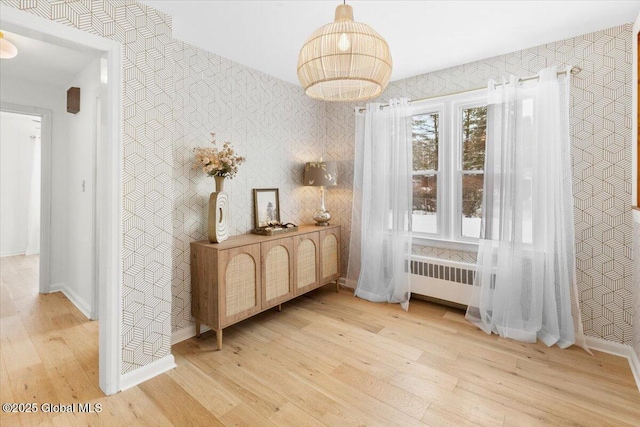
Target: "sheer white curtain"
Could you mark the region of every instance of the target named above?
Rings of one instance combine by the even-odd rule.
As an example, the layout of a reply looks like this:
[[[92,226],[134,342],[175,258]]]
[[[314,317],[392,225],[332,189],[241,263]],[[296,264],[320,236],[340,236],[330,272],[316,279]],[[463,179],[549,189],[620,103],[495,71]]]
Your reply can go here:
[[[41,138],[37,136],[34,140],[33,159],[31,177],[28,214],[27,233],[27,242],[26,255],[40,254],[40,199],[41,177]]]
[[[569,73],[558,76],[556,67],[541,70],[537,82],[520,84],[514,75],[497,87],[493,81],[489,82],[487,139],[482,224],[476,276],[471,302],[465,317],[486,332],[526,342],[535,342],[538,337],[549,346],[556,344],[562,349],[576,343],[586,348],[580,317],[575,270],[574,229],[569,128]]]
[[[407,267],[411,252],[411,237],[409,224],[412,210],[412,197],[411,193],[412,171],[411,116],[408,106],[408,99],[391,100],[388,108],[381,109],[381,104],[368,104],[365,113],[356,113],[356,139],[353,194],[352,229],[347,277],[348,283],[356,285],[355,295],[371,301],[400,303],[407,311],[410,294],[410,277]]]

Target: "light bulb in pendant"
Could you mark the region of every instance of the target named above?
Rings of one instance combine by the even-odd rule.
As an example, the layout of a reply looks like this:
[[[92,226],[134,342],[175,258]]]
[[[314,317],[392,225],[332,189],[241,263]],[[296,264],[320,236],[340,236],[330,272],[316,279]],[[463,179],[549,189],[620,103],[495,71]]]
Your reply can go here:
[[[4,35],[0,30],[0,59],[9,59],[13,58],[17,55],[18,51],[15,45],[6,39],[5,40]]]
[[[339,39],[338,44],[338,49],[343,52],[348,51],[351,47],[351,43],[347,34],[346,33],[342,33]]]

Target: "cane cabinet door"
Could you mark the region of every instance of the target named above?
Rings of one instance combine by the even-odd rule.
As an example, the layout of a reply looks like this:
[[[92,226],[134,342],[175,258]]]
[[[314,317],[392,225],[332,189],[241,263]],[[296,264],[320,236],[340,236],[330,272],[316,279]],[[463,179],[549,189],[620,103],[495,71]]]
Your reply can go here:
[[[292,298],[294,294],[293,289],[293,245],[292,238],[285,238],[272,241],[261,243],[262,291],[262,310],[279,304]]]
[[[260,244],[254,244],[221,251],[220,258],[219,281],[223,284],[220,288],[220,300],[221,306],[220,313],[222,317],[221,326],[229,325],[254,314],[261,310],[260,261]]]
[[[319,235],[320,241],[320,259],[321,285],[339,278],[340,270],[339,266],[340,264],[340,228],[334,228],[332,229],[320,231]]]
[[[293,238],[294,267],[294,279],[295,295],[301,295],[319,286],[320,285],[319,268],[320,253],[319,248],[319,233],[309,233],[303,235],[297,236]]]

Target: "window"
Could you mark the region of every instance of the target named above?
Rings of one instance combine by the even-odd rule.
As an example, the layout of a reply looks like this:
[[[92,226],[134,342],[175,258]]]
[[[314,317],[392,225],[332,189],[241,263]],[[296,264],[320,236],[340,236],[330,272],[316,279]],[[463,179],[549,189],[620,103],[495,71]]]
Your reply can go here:
[[[461,176],[461,236],[478,239],[480,233],[481,211],[484,177],[484,171],[487,106],[462,108],[462,121],[461,125],[462,137],[462,164],[460,172]]]
[[[415,237],[445,242],[473,243],[477,241],[480,231],[482,197],[483,193],[487,111],[484,91],[474,93],[450,96],[427,101],[413,106],[412,137],[413,151],[413,203],[412,230]]]
[[[437,186],[439,170],[438,152],[439,134],[439,112],[431,112],[413,116],[413,215],[413,229],[432,234],[438,234],[437,217],[437,209],[438,205],[437,194]]]

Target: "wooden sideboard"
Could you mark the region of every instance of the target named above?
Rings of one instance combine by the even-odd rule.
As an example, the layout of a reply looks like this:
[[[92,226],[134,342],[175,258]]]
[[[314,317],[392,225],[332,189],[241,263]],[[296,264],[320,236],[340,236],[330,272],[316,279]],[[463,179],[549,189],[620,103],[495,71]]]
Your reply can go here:
[[[223,242],[211,244],[207,241],[191,242],[191,283],[192,311],[196,324],[196,335],[200,337],[200,325],[204,324],[215,330],[218,350],[222,348],[222,329],[252,316],[289,300],[331,282],[335,282],[337,291],[340,272],[340,226],[325,226],[303,225],[297,231],[273,236],[249,234],[232,237]]]

